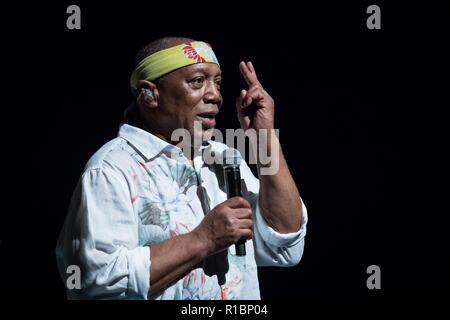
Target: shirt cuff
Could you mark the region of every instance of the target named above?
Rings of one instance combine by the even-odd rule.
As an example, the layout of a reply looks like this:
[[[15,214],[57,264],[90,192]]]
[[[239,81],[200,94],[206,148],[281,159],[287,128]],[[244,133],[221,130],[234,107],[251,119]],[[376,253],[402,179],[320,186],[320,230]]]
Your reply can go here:
[[[129,275],[128,282],[128,295],[130,298],[141,299],[147,299],[149,289],[150,285],[150,247],[145,246],[143,247],[138,247],[134,249],[129,251],[128,258]]]
[[[308,218],[307,215],[307,210],[302,199],[302,224],[299,230],[296,232],[284,234],[278,232],[268,225],[262,216],[260,211],[259,202],[258,198],[255,211],[256,221],[256,226],[263,240],[267,243],[277,247],[282,247],[286,248],[291,247],[296,245],[305,237],[306,233],[306,226]]]

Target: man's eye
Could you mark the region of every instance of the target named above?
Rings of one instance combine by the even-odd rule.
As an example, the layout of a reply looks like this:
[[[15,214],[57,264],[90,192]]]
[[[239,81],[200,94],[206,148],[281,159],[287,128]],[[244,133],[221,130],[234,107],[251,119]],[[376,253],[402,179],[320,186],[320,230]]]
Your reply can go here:
[[[195,83],[193,84],[202,84],[204,81],[204,79],[200,77],[198,78],[196,78],[191,81]]]

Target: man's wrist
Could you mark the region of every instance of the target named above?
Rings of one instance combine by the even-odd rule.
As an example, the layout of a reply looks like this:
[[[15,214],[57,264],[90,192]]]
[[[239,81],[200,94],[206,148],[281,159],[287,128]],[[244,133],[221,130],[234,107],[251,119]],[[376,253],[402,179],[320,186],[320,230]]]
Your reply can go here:
[[[187,234],[189,238],[190,239],[186,239],[191,242],[197,253],[196,256],[200,259],[198,260],[202,261],[207,258],[207,257],[213,253],[214,247],[213,242],[204,234],[202,232],[199,228],[197,228]]]

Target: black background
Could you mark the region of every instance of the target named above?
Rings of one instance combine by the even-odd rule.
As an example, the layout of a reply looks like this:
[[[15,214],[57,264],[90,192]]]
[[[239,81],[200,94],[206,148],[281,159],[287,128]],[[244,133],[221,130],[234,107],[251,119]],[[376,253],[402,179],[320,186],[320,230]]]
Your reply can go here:
[[[136,51],[148,42],[163,36],[185,36],[211,43],[222,67],[224,105],[218,119],[218,129],[238,128],[234,101],[240,90],[246,87],[237,67],[241,60],[252,60],[262,83],[275,100],[276,122],[284,152],[309,213],[308,231],[303,259],[298,266],[291,268],[260,268],[259,272],[262,297],[266,299],[337,298],[367,299],[417,297],[433,298],[446,296],[450,290],[447,236],[449,232],[448,180],[450,53],[448,48],[450,11],[445,7],[430,2],[393,4],[374,2],[347,4],[240,4],[187,1],[163,6],[152,1],[133,3],[129,1],[95,3],[76,1],[59,3],[20,3],[2,6],[1,24],[3,60],[2,65],[6,80],[2,90],[2,151],[3,187],[1,225],[1,296],[65,299],[64,287],[57,271],[54,250],[72,192],[87,160],[103,144],[116,136],[123,112],[130,99],[128,84]],[[382,30],[368,30],[366,7],[377,3],[381,8]],[[68,30],[66,9],[71,3],[81,6],[81,30]],[[381,290],[368,290],[366,268],[373,263],[381,268]]]

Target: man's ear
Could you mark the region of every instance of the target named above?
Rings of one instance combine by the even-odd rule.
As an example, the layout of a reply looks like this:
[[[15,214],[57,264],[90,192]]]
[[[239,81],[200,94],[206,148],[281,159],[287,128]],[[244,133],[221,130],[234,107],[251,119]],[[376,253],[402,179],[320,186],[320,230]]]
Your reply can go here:
[[[145,80],[139,80],[138,92],[137,101],[140,104],[145,107],[152,108],[156,108],[158,105],[159,95],[158,90],[153,82]]]

